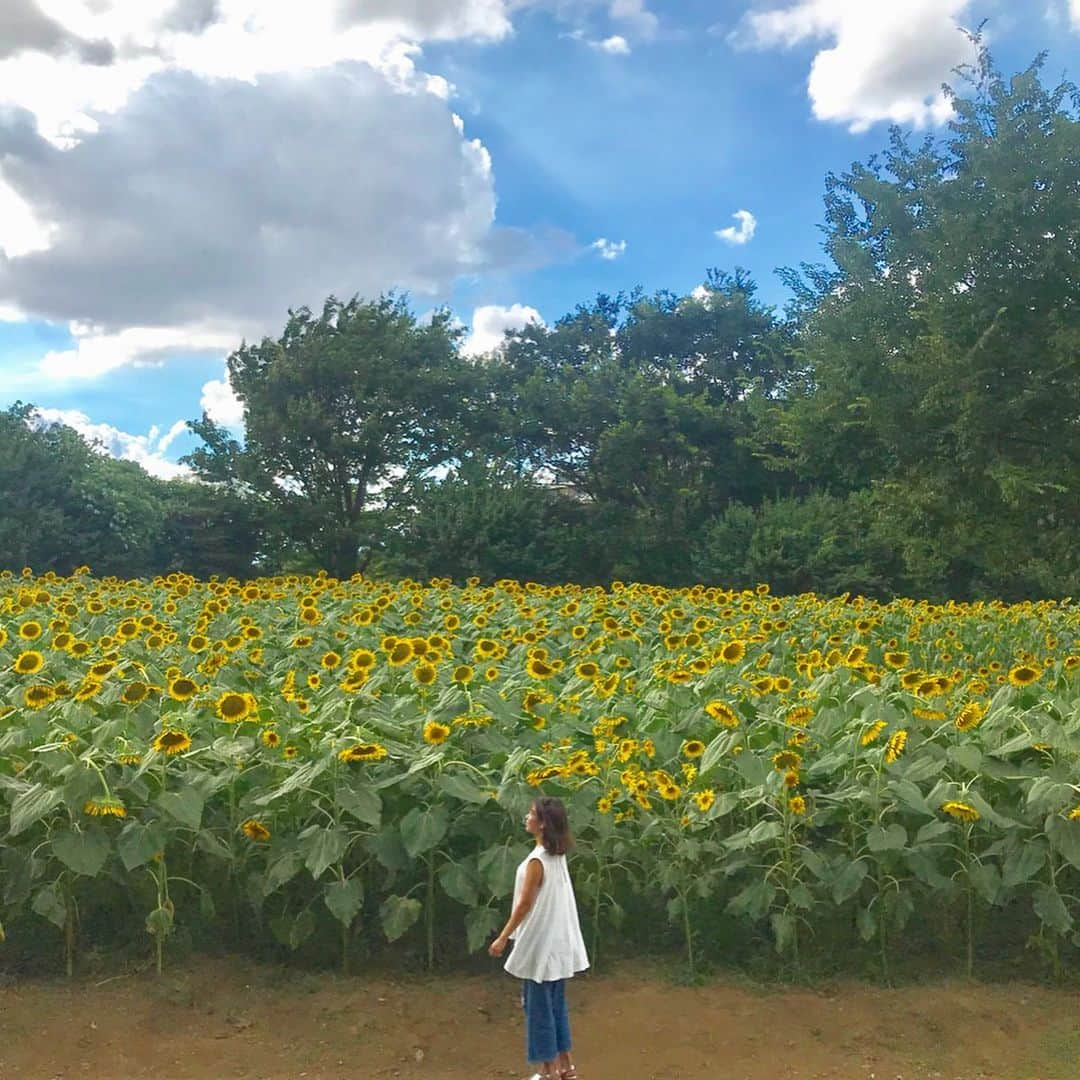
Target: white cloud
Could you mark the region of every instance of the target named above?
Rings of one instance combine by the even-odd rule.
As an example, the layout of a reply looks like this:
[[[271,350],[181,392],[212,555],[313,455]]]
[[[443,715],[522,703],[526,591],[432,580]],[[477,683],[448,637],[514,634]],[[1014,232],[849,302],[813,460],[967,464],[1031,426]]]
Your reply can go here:
[[[945,122],[951,114],[951,106],[940,88],[956,66],[973,58],[973,47],[958,29],[957,19],[970,7],[969,0],[802,0],[776,9],[748,12],[730,38],[735,44],[760,48],[789,47],[808,41],[830,41],[832,46],[818,50],[812,64],[807,86],[814,114],[820,120],[846,123],[853,132],[865,131],[873,123],[884,120],[921,127]]]
[[[1080,32],[1080,0],[1070,0],[1069,10],[1074,29]]]
[[[609,11],[611,18],[626,23],[639,36],[647,39],[652,37],[656,34],[659,23],[657,16],[648,10],[645,0],[611,0]]]
[[[218,425],[234,429],[243,429],[243,404],[233,391],[226,371],[222,379],[209,381],[202,386],[200,405],[201,410]]]
[[[739,209],[732,216],[737,220],[737,225],[716,230],[715,235],[720,239],[736,245],[745,245],[755,234],[757,223],[755,216],[747,210]]]
[[[545,325],[540,313],[532,307],[516,303],[510,306],[488,305],[479,307],[474,310],[471,331],[462,344],[462,352],[467,355],[479,355],[491,352],[502,345],[506,332],[521,329],[530,323]]]
[[[598,252],[601,258],[608,260],[614,260],[621,256],[625,251],[627,247],[627,242],[623,241],[615,242],[602,237],[592,243],[590,247]]]
[[[613,55],[628,55],[631,51],[629,44],[625,38],[619,35],[614,35],[597,42],[590,42],[595,48]]]
[[[176,421],[163,437],[155,425],[144,435],[134,435],[106,423],[95,423],[82,410],[36,409],[36,415],[46,422],[58,422],[72,428],[90,443],[100,443],[95,449],[118,459],[136,462],[148,472],[163,479],[168,479],[193,475],[189,468],[169,461],[163,455],[176,437],[185,430],[184,421]]]
[[[73,348],[48,352],[39,364],[42,374],[51,379],[64,380],[95,378],[115,369],[129,364],[144,365],[160,364],[170,357],[180,354],[188,355],[224,352],[237,344],[237,336],[232,332],[198,327],[129,327],[117,332],[108,332],[100,328],[72,321],[69,328],[75,340]]]
[[[562,233],[497,228],[491,156],[448,105],[453,89],[444,77],[419,69],[419,43],[430,40],[497,41],[509,34],[514,0],[307,0],[303,5],[267,0],[38,0],[45,23],[21,0],[17,22],[0,0],[0,31],[10,22],[12,46],[0,58],[0,313],[78,325],[76,346],[46,356],[41,369],[50,377],[96,376],[117,367],[187,351],[225,351],[241,339],[275,331],[291,306],[320,304],[327,295],[375,294],[394,286],[422,295],[444,295],[460,275],[541,262],[573,245]]]

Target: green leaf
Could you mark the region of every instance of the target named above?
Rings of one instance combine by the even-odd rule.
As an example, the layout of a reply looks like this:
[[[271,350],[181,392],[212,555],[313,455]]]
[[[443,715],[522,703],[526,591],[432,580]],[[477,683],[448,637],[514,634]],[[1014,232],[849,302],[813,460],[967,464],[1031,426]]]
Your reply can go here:
[[[1072,785],[1043,776],[1035,779],[1028,791],[1026,799],[1026,807],[1033,812],[1042,815],[1059,812],[1067,807],[1072,801],[1074,797]]]
[[[478,901],[478,893],[476,883],[473,875],[465,864],[458,862],[447,862],[440,869],[438,873],[439,882],[448,896],[469,908],[475,907]]]
[[[984,757],[981,751],[975,746],[971,744],[962,744],[948,748],[947,754],[948,758],[970,773],[977,774],[983,771]]]
[[[885,827],[876,824],[867,832],[867,841],[869,849],[876,853],[892,850],[900,850],[906,846],[908,838],[907,833],[903,826],[895,823]]]
[[[416,806],[402,819],[400,827],[402,841],[407,852],[413,858],[435,847],[446,833],[449,826],[449,817],[447,811],[441,806]]]
[[[335,803],[362,823],[378,828],[381,824],[382,800],[378,792],[369,787],[355,787],[340,785],[335,790]]]
[[[727,909],[730,913],[737,915],[745,915],[755,920],[761,919],[768,913],[776,893],[775,887],[763,879],[754,882],[747,886],[728,902]]]
[[[410,858],[403,845],[399,833],[389,830],[382,830],[366,840],[366,845],[383,867],[392,872],[406,869],[410,864]]]
[[[891,780],[885,789],[907,806],[918,813],[933,818],[934,813],[921,790],[914,782],[906,777]]]
[[[751,787],[759,787],[764,785],[768,777],[773,770],[770,763],[748,750],[740,754],[735,758],[736,768]]]
[[[232,860],[233,852],[225,842],[215,834],[204,829],[200,829],[196,843],[197,847],[204,852],[222,860]]]
[[[1055,931],[1062,934],[1067,933],[1073,925],[1073,920],[1061,896],[1054,887],[1044,884],[1038,884],[1034,891],[1033,908],[1043,924]]]
[[[304,909],[295,917],[284,915],[278,916],[270,920],[270,928],[279,942],[294,951],[308,939],[316,929],[316,919],[310,909]]]
[[[860,936],[863,941],[869,941],[877,934],[877,919],[875,909],[868,907],[859,909],[856,914],[856,925]]]
[[[338,827],[329,827],[313,826],[300,835],[298,841],[300,850],[304,857],[304,864],[311,873],[314,879],[318,879],[327,868],[340,862],[348,847],[349,837],[346,831]]]
[[[797,923],[795,915],[788,911],[779,911],[773,913],[770,918],[774,937],[774,946],[777,953],[784,956],[795,942]]]
[[[163,792],[156,800],[158,806],[176,820],[193,829],[200,828],[204,804],[204,799],[201,793],[192,786],[188,785],[176,791]]]
[[[159,852],[164,850],[167,838],[163,829],[156,823],[144,823],[136,821],[130,821],[121,832],[117,840],[117,850],[126,870],[131,871],[147,863]]]
[[[335,880],[328,883],[324,891],[324,902],[335,918],[345,927],[350,926],[363,905],[363,887],[361,881],[356,877],[343,880]]]
[[[110,841],[102,830],[95,830],[67,831],[54,834],[51,842],[53,853],[68,868],[79,874],[94,878],[101,870],[110,852]]]
[[[500,898],[510,894],[513,889],[516,869],[519,862],[518,853],[504,844],[498,844],[487,849],[478,856],[478,870],[485,885],[493,896]]]
[[[758,844],[774,840],[783,835],[783,827],[779,821],[758,821],[754,826],[740,831],[727,838],[726,845],[731,850],[740,850]]]
[[[51,787],[39,783],[34,785],[16,797],[11,806],[9,832],[11,836],[18,835],[35,822],[43,818],[63,800],[63,793],[59,788]]]
[[[1080,870],[1080,821],[1070,821],[1056,815],[1051,815],[1046,819],[1045,830],[1052,847],[1067,860],[1074,867]]]
[[[65,901],[58,883],[53,882],[43,888],[36,893],[31,905],[33,911],[62,929],[67,921],[67,911]]]
[[[480,804],[488,802],[490,798],[490,791],[481,788],[470,776],[460,772],[453,773],[443,773],[439,780],[439,787],[445,793],[466,802]]]
[[[268,896],[294,877],[304,867],[304,858],[298,850],[289,850],[284,853],[269,866],[262,884],[262,893],[264,897]]]
[[[384,933],[388,941],[392,942],[404,935],[420,916],[423,907],[419,901],[411,898],[391,895],[380,906],[380,919]]]
[[[847,864],[834,881],[832,891],[833,900],[838,904],[843,904],[857,893],[868,872],[867,864],[861,860],[855,860]]]
[[[916,835],[914,843],[915,847],[933,840],[951,831],[951,825],[947,822],[939,820],[935,820],[927,823],[919,829]]]
[[[174,924],[174,916],[172,911],[168,908],[160,906],[150,912],[146,917],[145,924],[147,932],[154,936],[166,937],[172,932]]]
[[[1002,885],[1006,888],[1013,888],[1030,880],[1042,867],[1046,859],[1046,845],[1039,841],[1029,841],[1023,843],[1005,859],[1002,874]]]
[[[255,799],[256,805],[263,806],[293,791],[307,786],[328,767],[328,759],[318,759],[299,766],[277,787]]]
[[[704,776],[726,756],[743,735],[740,731],[733,729],[719,732],[709,743],[701,758],[699,766],[699,776]]]
[[[990,862],[973,862],[968,868],[968,877],[976,893],[984,899],[988,904],[995,905],[999,900],[1001,893],[1001,875],[996,865]]]
[[[488,943],[500,926],[501,918],[497,912],[490,908],[472,908],[465,914],[465,923],[468,948],[470,952],[476,952],[483,948]]]

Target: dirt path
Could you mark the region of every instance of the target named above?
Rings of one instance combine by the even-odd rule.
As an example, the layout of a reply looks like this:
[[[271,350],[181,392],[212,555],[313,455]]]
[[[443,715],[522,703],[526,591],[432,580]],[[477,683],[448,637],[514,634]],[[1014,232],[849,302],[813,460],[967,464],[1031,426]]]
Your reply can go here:
[[[205,961],[158,981],[148,974],[113,979],[9,985],[0,991],[0,1076],[5,1080],[235,1080],[489,1080],[527,1076],[515,981],[502,974],[424,979],[351,978],[290,973],[233,962]],[[1018,984],[987,986],[954,984],[886,990],[847,984],[827,991],[753,989],[721,983],[689,989],[622,975],[578,978],[570,987],[571,1012],[582,1080],[1073,1080],[1080,1075],[1080,994]]]

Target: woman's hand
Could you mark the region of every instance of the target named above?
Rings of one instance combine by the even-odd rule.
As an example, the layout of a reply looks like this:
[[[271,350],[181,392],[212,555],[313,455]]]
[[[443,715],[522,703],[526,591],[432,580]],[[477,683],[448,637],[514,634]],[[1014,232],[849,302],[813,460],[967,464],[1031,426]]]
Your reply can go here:
[[[506,949],[507,944],[507,940],[502,934],[493,941],[488,950],[490,956],[497,958],[502,956]]]

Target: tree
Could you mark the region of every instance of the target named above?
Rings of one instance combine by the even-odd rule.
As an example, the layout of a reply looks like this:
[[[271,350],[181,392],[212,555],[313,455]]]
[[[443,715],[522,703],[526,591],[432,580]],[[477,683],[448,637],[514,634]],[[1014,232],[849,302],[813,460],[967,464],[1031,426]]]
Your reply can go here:
[[[980,43],[978,64],[958,72],[968,92],[950,91],[955,111],[947,140],[926,139],[916,145],[895,129],[887,153],[826,182],[826,247],[840,273],[821,276],[817,307],[801,321],[797,339],[804,377],[788,408],[774,410],[774,431],[803,480],[838,494],[871,487],[883,525],[907,550],[908,579],[949,596],[994,589],[1013,595],[1046,588],[1045,569],[1050,550],[1070,550],[1056,535],[1080,536],[1080,233],[1080,99],[1071,83],[1047,90],[1039,78],[1044,57],[1006,83]],[[1077,554],[1067,554],[1056,579],[1061,583],[1080,572]],[[921,571],[937,562],[939,572],[932,584]]]
[[[320,316],[304,308],[291,313],[281,338],[239,347],[227,360],[230,382],[244,409],[245,439],[242,446],[205,415],[188,426],[205,444],[186,458],[203,479],[241,483],[272,511],[283,534],[338,576],[352,575],[375,548],[382,526],[380,493],[389,487],[402,491],[464,451],[476,424],[482,381],[477,370],[457,355],[458,332],[447,312],[437,313],[428,324],[419,324],[402,298],[386,295],[375,301],[328,299]]]

